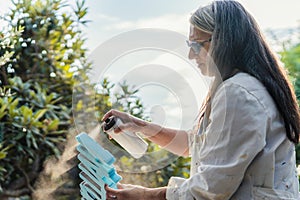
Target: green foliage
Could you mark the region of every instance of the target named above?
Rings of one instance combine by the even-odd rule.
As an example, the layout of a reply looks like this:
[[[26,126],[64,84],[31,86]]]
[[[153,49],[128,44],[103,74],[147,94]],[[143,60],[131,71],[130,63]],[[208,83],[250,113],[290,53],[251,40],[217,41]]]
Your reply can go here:
[[[285,49],[282,53],[281,51],[282,60],[284,63],[289,73],[290,78],[294,86],[296,95],[298,100],[298,104],[300,105],[300,43],[294,45],[287,49]],[[297,164],[300,164],[300,145],[299,143],[296,147],[296,158]]]
[[[285,50],[281,52],[282,60],[284,63],[289,73],[290,78],[294,86],[296,95],[298,102],[299,106],[300,104],[300,40],[298,43],[293,45],[289,47],[284,49]],[[299,166],[300,164],[300,144],[296,145],[296,161]],[[300,182],[300,176],[299,178],[299,184]]]
[[[296,95],[298,100],[298,103],[300,103],[300,43],[296,45],[291,47],[291,48],[286,50],[281,53],[282,57],[282,61],[284,62],[285,66],[288,70],[290,74],[291,79],[295,88]]]
[[[21,196],[32,192],[35,181],[42,169],[43,163],[48,157],[54,155],[58,158],[64,148],[64,142],[67,137],[70,126],[75,122],[79,130],[88,131],[96,126],[94,122],[80,121],[73,121],[79,118],[87,119],[91,117],[96,119],[97,124],[105,112],[113,107],[122,110],[141,116],[142,105],[138,98],[129,96],[136,94],[125,83],[120,85],[121,92],[116,95],[119,102],[114,105],[110,102],[111,89],[115,86],[105,79],[99,85],[90,85],[85,72],[92,66],[86,61],[86,50],[83,45],[85,40],[82,36],[80,27],[88,22],[84,17],[88,11],[83,2],[77,2],[77,7],[71,12],[61,9],[69,7],[60,0],[32,1],[28,0],[14,1],[14,7],[9,15],[5,17],[9,24],[8,31],[0,35],[0,58],[1,63],[0,84],[0,178],[0,198],[10,196]],[[96,87],[102,88],[95,92]],[[71,115],[73,106],[74,116]],[[123,106],[129,107],[123,110]]]
[[[78,83],[87,81],[86,72],[91,66],[86,60],[86,50],[83,45],[85,40],[80,29],[86,22],[83,17],[88,13],[83,1],[77,3],[77,7],[71,12],[61,9],[68,6],[60,0],[39,0],[35,1],[25,0],[13,1],[14,7],[5,18],[9,24],[6,31],[0,34],[0,82],[1,89],[0,108],[0,180],[2,191],[0,198],[12,195],[28,194],[33,191],[32,187],[42,167],[44,160],[51,155],[60,156],[69,128],[73,121],[72,114],[72,100],[73,86]]]
[[[137,98],[136,94],[138,91],[138,90],[131,87],[125,82],[124,82],[118,86],[121,88],[121,92],[117,94],[115,94],[116,102],[117,103],[113,106],[123,108],[123,111],[135,116],[139,118],[143,118],[145,117],[143,114],[144,111],[142,103],[140,99],[138,98]]]
[[[9,32],[1,33],[0,34],[0,66],[2,66],[9,62],[14,53],[15,52],[11,50],[14,49],[15,45],[17,42],[18,37],[20,36],[23,31],[23,29],[22,27],[18,27],[16,28],[10,28],[12,29],[7,31]]]
[[[288,48],[285,48],[285,50],[281,52],[282,60],[284,62],[285,66],[288,70],[290,77],[295,89],[296,96],[298,101],[298,105],[300,105],[300,40],[298,43]],[[296,161],[299,166],[300,164],[300,144],[296,145]],[[299,177],[299,185],[300,183],[300,175]],[[300,35],[300,32],[298,32],[298,35]]]
[[[0,117],[1,121],[0,124],[2,135],[2,146],[0,160],[2,170],[0,172],[0,180],[4,187],[9,185],[13,181],[24,176],[15,171],[21,169],[27,172],[31,172],[33,167],[33,163],[38,160],[43,159],[49,155],[54,154],[58,156],[60,151],[55,144],[64,141],[64,133],[67,131],[59,128],[68,121],[63,121],[55,116],[59,115],[64,112],[67,117],[67,108],[62,104],[58,104],[59,97],[56,93],[47,94],[46,90],[41,88],[37,83],[32,83],[29,81],[24,84],[18,76],[10,80],[10,88],[13,94],[5,96],[0,99]],[[37,172],[39,166],[35,166]]]
[[[161,170],[159,170],[157,174],[158,174],[157,178],[160,184],[160,186],[164,186],[167,185],[169,180],[171,176],[176,176],[184,178],[189,178],[190,174],[190,158],[183,157],[179,157],[176,161],[167,166]]]

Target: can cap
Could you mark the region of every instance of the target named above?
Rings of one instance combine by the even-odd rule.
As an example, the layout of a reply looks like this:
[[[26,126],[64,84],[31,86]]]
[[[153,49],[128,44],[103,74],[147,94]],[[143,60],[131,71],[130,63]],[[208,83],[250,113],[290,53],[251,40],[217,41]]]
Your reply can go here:
[[[104,131],[106,131],[112,128],[116,123],[116,118],[113,116],[110,117],[105,120],[105,123],[103,127],[104,129]]]

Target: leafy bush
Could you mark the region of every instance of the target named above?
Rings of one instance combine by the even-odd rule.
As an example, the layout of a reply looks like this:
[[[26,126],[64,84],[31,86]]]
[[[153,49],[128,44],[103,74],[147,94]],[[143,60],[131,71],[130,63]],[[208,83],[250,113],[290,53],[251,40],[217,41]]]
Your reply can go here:
[[[68,113],[68,108],[64,105],[59,103],[60,97],[55,93],[47,94],[47,89],[42,89],[39,84],[28,81],[24,84],[18,76],[9,80],[10,88],[13,95],[6,95],[0,99],[0,116],[1,123],[0,123],[2,139],[1,143],[3,146],[2,153],[0,178],[3,186],[14,188],[19,186],[18,182],[26,175],[31,183],[30,177],[36,177],[40,169],[40,162],[46,157],[51,154],[55,154],[58,156],[60,151],[56,145],[64,140],[64,134],[66,130],[60,128],[61,125],[65,126],[68,121],[63,122],[57,115],[64,115],[69,118]]]
[[[298,103],[300,103],[300,43],[299,43],[295,45],[286,50],[281,53],[282,59],[283,63],[284,61],[285,66],[288,70],[292,81],[295,88],[296,95],[298,100]]]
[[[300,105],[300,42],[296,43],[298,44],[291,45],[288,47],[287,47],[280,53],[282,57],[282,61],[283,61],[289,73],[290,78],[294,86],[296,95],[297,96],[299,107]],[[298,169],[300,165],[300,144],[299,144],[297,145],[296,146],[296,161],[298,165]],[[299,185],[300,183],[300,175],[299,177]],[[299,36],[299,31],[298,34]]]
[[[295,88],[296,95],[298,100],[298,104],[300,105],[300,45],[299,43],[295,45],[286,50],[281,53],[282,57],[282,61],[283,61],[290,74],[291,79]],[[296,156],[297,164],[300,165],[300,145],[299,143],[296,147]]]
[[[85,57],[86,50],[83,46],[85,40],[80,29],[87,21],[83,20],[87,10],[83,2],[77,2],[77,6],[71,13],[61,8],[68,6],[60,0],[35,1],[23,0],[23,1],[13,1],[14,7],[5,18],[9,25],[6,33],[1,34],[1,44],[0,48],[1,58],[1,72],[0,76],[1,84],[0,115],[1,119],[0,126],[0,176],[2,191],[1,199],[7,196],[18,196],[31,193],[33,189],[33,184],[42,168],[43,161],[50,155],[59,156],[69,128],[73,120],[71,115],[73,86],[79,82],[83,82],[87,80],[85,72],[90,66]]]
[[[88,22],[84,18],[88,11],[83,2],[78,2],[72,12],[69,5],[61,0],[22,0],[13,2],[14,6],[9,14],[4,17],[8,24],[7,31],[0,34],[0,176],[0,198],[17,197],[28,195],[28,200],[34,190],[35,182],[41,171],[45,160],[50,156],[55,155],[58,159],[65,147],[64,143],[68,137],[70,126],[76,125],[78,129],[87,131],[95,126],[94,122],[75,121],[76,119],[92,117],[96,119],[97,124],[100,117],[112,107],[129,113],[141,118],[148,119],[143,114],[144,109],[141,100],[135,96],[137,90],[132,89],[125,83],[119,85],[122,92],[115,94],[111,94],[111,88],[116,87],[105,78],[101,84],[102,89],[95,93],[95,85],[90,85],[86,73],[92,65],[85,60],[87,50],[84,46],[85,39],[82,35],[81,27]],[[181,158],[174,164],[169,165],[165,168],[148,175],[143,173],[144,178],[152,177],[154,186],[165,185],[170,176],[175,175],[188,176],[188,159]],[[115,95],[117,102],[113,104],[110,100],[110,95]],[[150,150],[154,150],[158,147],[151,143]],[[120,164],[125,165],[127,157]],[[88,97],[83,99],[79,95],[84,95]],[[72,116],[72,107],[74,112]]]

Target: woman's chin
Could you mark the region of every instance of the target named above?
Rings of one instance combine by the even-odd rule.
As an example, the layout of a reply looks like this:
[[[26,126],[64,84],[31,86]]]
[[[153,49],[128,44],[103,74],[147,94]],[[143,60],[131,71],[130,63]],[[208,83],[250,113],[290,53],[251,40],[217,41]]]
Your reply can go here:
[[[202,75],[207,76],[209,76],[209,71],[207,67],[204,63],[200,63],[199,62],[198,67],[200,70]]]
[[[210,71],[206,64],[202,63],[204,64],[198,64],[198,68],[199,68],[201,73],[203,76],[212,77],[216,75],[211,69]]]

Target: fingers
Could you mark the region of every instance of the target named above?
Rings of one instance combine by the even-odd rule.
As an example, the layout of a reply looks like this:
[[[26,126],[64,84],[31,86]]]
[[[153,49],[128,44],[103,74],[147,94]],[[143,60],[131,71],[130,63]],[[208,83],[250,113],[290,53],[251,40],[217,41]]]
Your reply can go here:
[[[122,184],[122,187],[123,189],[127,189],[132,190],[136,188],[140,188],[141,186],[134,185],[130,184]]]
[[[116,190],[107,186],[108,185],[105,185],[106,195],[106,199],[110,200],[111,199],[118,199],[118,190]]]
[[[112,116],[115,116],[121,118],[121,119],[126,118],[127,114],[123,112],[113,109],[112,109],[105,114],[104,115],[101,120],[101,121],[105,121],[107,119]]]
[[[124,188],[123,184],[119,183],[117,183],[118,190],[119,189],[124,189]]]
[[[105,120],[107,120],[109,117],[114,116],[118,117],[119,116],[121,112],[113,109],[111,109],[111,110],[104,114],[104,115],[101,120],[102,122],[101,127],[104,132],[105,132],[104,128]],[[121,132],[121,130],[117,130],[117,131],[114,130],[115,133],[117,133]],[[112,139],[111,135],[110,137],[109,135],[109,139]],[[117,127],[116,129],[118,129]]]
[[[116,134],[118,134],[123,131],[122,130],[119,125],[118,127],[114,128],[114,133]]]
[[[146,125],[146,122],[137,118],[134,117],[128,114],[127,113],[112,109],[105,114],[104,115],[102,119],[104,125],[105,122],[104,121],[109,118],[109,117],[114,116],[120,119],[123,123],[114,128],[114,133],[118,134],[119,133],[123,131],[127,131],[136,132],[140,131],[140,129]],[[102,124],[102,130],[104,126]]]
[[[108,118],[112,116],[114,115],[112,114],[116,111],[112,109],[112,110],[109,111],[105,114],[104,115],[101,120],[102,121],[104,121]]]
[[[106,194],[106,198],[109,200],[117,199],[119,200],[138,199],[143,199],[145,192],[145,188],[141,186],[134,185],[128,184],[122,184],[118,183],[117,187],[120,189],[113,189],[105,185]]]

